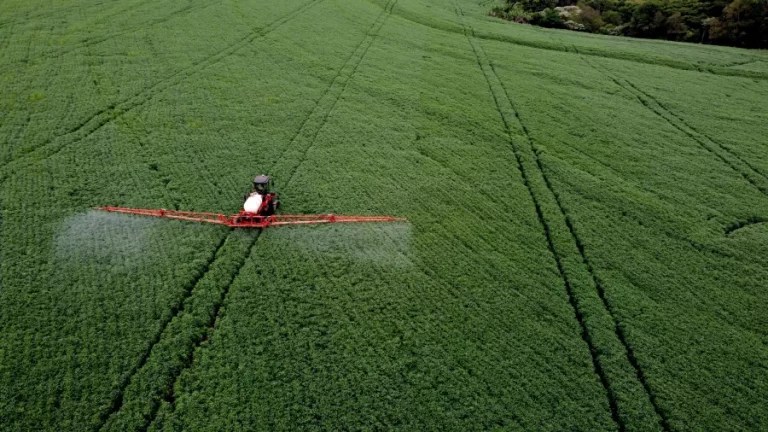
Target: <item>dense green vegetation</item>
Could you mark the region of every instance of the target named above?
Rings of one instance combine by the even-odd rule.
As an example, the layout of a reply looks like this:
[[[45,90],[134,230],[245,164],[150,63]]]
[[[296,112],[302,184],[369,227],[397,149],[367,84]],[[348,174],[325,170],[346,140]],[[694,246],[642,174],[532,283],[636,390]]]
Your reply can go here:
[[[294,430],[298,429],[736,431],[768,428],[768,292],[768,149],[768,54],[760,51],[621,38],[509,24],[487,15],[487,0],[235,0],[34,2],[5,0],[0,13],[0,171],[0,430]],[[256,232],[100,213],[88,209],[102,204],[236,212],[250,176],[261,171],[274,175],[285,213],[391,214],[408,218],[408,223],[285,228]]]
[[[522,23],[530,23],[546,27],[561,28],[605,34],[704,43],[708,43],[756,48],[768,48],[768,0],[734,0],[730,2],[722,0],[527,0],[506,0],[506,4],[494,6],[490,15]]]

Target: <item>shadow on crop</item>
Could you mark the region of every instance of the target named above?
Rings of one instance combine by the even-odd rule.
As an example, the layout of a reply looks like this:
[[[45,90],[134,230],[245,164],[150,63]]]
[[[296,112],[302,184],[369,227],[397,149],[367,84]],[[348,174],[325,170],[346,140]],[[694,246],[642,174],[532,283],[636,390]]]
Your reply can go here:
[[[768,226],[768,218],[758,217],[753,217],[746,220],[737,221],[729,226],[725,229],[724,234],[727,238],[738,234],[748,229],[755,227],[757,228],[762,227],[764,228]]]

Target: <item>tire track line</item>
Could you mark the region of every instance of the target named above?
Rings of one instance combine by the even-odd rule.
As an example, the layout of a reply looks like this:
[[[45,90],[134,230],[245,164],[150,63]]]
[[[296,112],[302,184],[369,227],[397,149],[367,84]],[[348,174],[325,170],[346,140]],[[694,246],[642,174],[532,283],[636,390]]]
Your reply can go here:
[[[224,305],[227,301],[231,286],[236,281],[240,274],[242,269],[249,260],[264,229],[259,229],[256,234],[253,240],[249,246],[246,254],[238,264],[235,271],[223,289],[218,300],[214,305],[213,313],[205,331],[197,340],[185,359],[183,363],[182,367],[176,368],[171,379],[171,386],[165,394],[164,401],[170,404],[173,409],[175,402],[175,389],[178,379],[184,371],[193,367],[195,355],[203,343],[207,341],[214,331],[218,322]],[[152,407],[149,417],[144,419],[144,424],[137,430],[143,432],[147,431],[155,420],[162,404],[157,402]],[[226,235],[225,240],[231,236]]]
[[[62,17],[65,12],[72,10],[72,5],[68,2],[62,2],[63,6],[57,7],[47,10],[43,10],[34,15],[29,15],[31,11],[27,12],[27,16],[23,18],[17,16],[11,17],[7,20],[3,22],[0,22],[0,28],[6,25],[23,24],[34,22],[40,18]],[[130,5],[122,9],[107,15],[96,21],[101,23],[105,18],[109,18],[123,14],[144,4],[151,2],[153,0],[139,0],[136,4]],[[94,14],[100,14],[102,11],[94,11]],[[97,1],[96,4],[101,4],[106,2]],[[87,5],[79,7],[88,7]],[[24,14],[22,12],[17,15]]]
[[[288,187],[301,166],[306,161],[308,153],[315,144],[317,137],[326,124],[330,115],[346,89],[348,84],[375,40],[380,30],[391,15],[393,9],[398,0],[390,0],[386,7],[373,23],[364,37],[339,71],[299,130],[286,148],[280,155],[274,165],[279,164],[293,147],[297,146],[297,143],[303,139],[307,139],[308,143],[304,146],[303,150],[299,150],[298,164],[292,168],[287,168],[289,174],[284,186]],[[309,120],[319,116],[323,116],[314,126],[314,130],[307,126]],[[318,108],[331,104],[321,115]],[[348,73],[344,71],[351,67]]]
[[[172,313],[170,318],[163,323],[162,327],[141,357],[137,365],[129,371],[128,375],[121,383],[110,405],[110,409],[100,415],[99,422],[95,430],[98,431],[104,429],[111,416],[119,413],[123,406],[123,396],[134,375],[144,368],[149,360],[153,349],[160,341],[168,326],[174,318],[182,313],[184,303],[192,294],[199,281],[203,278],[215,261],[219,251],[230,237],[231,231],[221,239],[215,250],[213,255],[204,268],[204,271],[195,278],[191,287],[187,289],[176,310]],[[220,302],[214,306],[213,317],[209,325],[210,330],[214,327],[220,313],[221,306],[226,299],[231,285],[234,281],[249,258],[262,231],[260,230],[248,249],[248,252],[238,267],[232,278],[223,290]],[[268,26],[262,31],[261,37],[288,21],[292,14],[297,14],[306,10],[313,5],[321,2],[324,0],[312,0],[296,11],[275,21],[269,25],[277,24],[267,31]],[[185,368],[180,368],[173,378],[173,385],[165,397],[173,401],[173,386],[183,370],[191,366],[192,358],[190,357]],[[147,430],[155,418],[160,407],[159,403],[152,407],[151,415],[140,430]],[[230,55],[246,45],[243,41],[253,37],[249,42],[259,37],[253,34],[237,43],[239,47],[228,54]],[[190,354],[191,357],[194,352],[207,338],[204,336],[197,341]]]
[[[123,35],[135,32],[142,29],[160,24],[174,19],[178,17],[196,12],[218,4],[215,1],[210,3],[201,3],[189,5],[177,10],[171,12],[167,15],[161,18],[157,18],[141,24],[132,26],[120,31],[93,39],[87,39],[79,44],[68,49],[41,56],[47,59],[56,59],[77,51],[96,45]]]
[[[603,310],[610,316],[613,326],[613,332],[623,347],[627,362],[631,365],[663,430],[668,431],[669,425],[664,414],[660,409],[640,367],[632,348],[627,342],[623,331],[605,295],[605,291],[586,256],[583,244],[577,235],[572,223],[544,170],[539,153],[508,92],[480,45],[476,42],[473,29],[465,23],[463,12],[454,0],[457,15],[460,19],[466,36],[487,83],[495,104],[506,130],[523,179],[535,208],[538,219],[544,230],[549,248],[555,259],[558,270],[566,289],[571,306],[581,329],[582,337],[589,349],[595,371],[605,390],[613,420],[621,431],[626,431],[635,411],[629,407],[625,408],[609,376],[617,379],[621,377],[616,370],[608,370],[603,363],[606,346],[598,346],[594,337],[601,329],[588,325],[587,320],[591,318],[587,312],[590,306],[585,299],[576,293],[575,283],[581,286],[584,281],[577,275],[580,269],[571,265],[566,266],[566,260],[569,255],[561,253],[564,239],[577,247],[582,267],[586,268],[592,287],[601,301]],[[564,220],[567,230],[567,235],[552,221]],[[518,125],[521,132],[515,134],[513,122]],[[505,115],[505,111],[512,114],[512,119]],[[553,201],[555,205],[544,206]],[[608,363],[612,359],[604,358]]]
[[[164,397],[164,401],[169,404],[172,411],[175,406],[175,389],[179,378],[184,370],[192,368],[194,364],[195,354],[208,338],[208,333],[212,336],[221,315],[223,307],[227,300],[230,288],[239,275],[243,267],[252,253],[263,230],[259,230],[258,234],[249,248],[248,253],[243,260],[224,289],[219,302],[215,306],[214,312],[207,331],[196,343],[185,362],[185,366],[175,371],[170,388]],[[344,81],[342,92],[351,76],[357,68],[371,44],[376,34],[387,19],[380,20],[382,13],[372,25],[373,33],[369,29],[369,33],[358,46],[337,75],[321,98],[321,100],[329,94],[330,90],[337,81],[343,70],[366,40],[370,41],[350,73]],[[155,420],[162,404],[158,404],[153,407],[151,414],[140,431],[146,431]],[[338,100],[338,95],[333,102],[330,109],[326,112],[320,125],[312,135],[312,143],[327,119],[330,112]],[[294,137],[293,142],[302,133],[308,121],[317,111],[313,110],[302,124]],[[288,181],[297,170],[299,165],[297,165]],[[392,8],[398,0],[392,0]],[[321,105],[319,101],[315,108]]]
[[[577,234],[572,221],[568,213],[566,212],[559,196],[551,184],[549,179],[546,175],[540,157],[540,153],[536,148],[532,148],[535,156],[537,166],[547,186],[547,188],[552,194],[559,209],[563,215],[568,229],[577,247],[583,263],[587,268],[599,297],[614,322],[615,332],[626,351],[627,358],[632,366],[635,370],[638,379],[648,396],[650,402],[661,421],[662,428],[665,432],[670,430],[669,422],[664,413],[661,409],[640,365],[632,347],[628,342],[622,327],[610,303],[607,299],[604,286],[597,276],[594,268],[586,255],[584,246]],[[533,142],[527,130],[525,132],[533,147]],[[504,89],[505,95],[507,92],[506,87]],[[500,80],[502,87],[505,85]]]
[[[241,270],[254,250],[255,246],[263,231],[259,230],[255,238],[249,247],[248,252],[238,266],[234,274],[222,291],[219,302],[215,304],[213,314],[208,326],[209,331],[197,340],[184,362],[184,367],[175,370],[171,386],[165,394],[163,400],[173,408],[175,403],[175,390],[176,384],[183,371],[192,367],[194,362],[194,354],[208,338],[208,334],[214,331],[229,293],[230,288],[239,275]],[[128,378],[121,386],[111,406],[111,410],[101,417],[101,421],[96,430],[103,429],[110,417],[118,413],[123,405],[123,395],[133,376],[147,364],[153,347],[158,343],[170,320],[163,327],[163,329],[140,360],[139,365],[131,371]],[[369,37],[370,32],[355,49],[321,98],[321,100],[327,95],[339,76],[358,50]],[[154,421],[162,404],[158,403],[153,405],[149,416],[139,431],[146,431]],[[309,119],[315,114],[316,110],[314,109],[304,120],[294,136],[293,141],[300,135]],[[377,32],[386,20],[379,21],[383,14],[382,12],[372,26]],[[229,234],[223,238],[216,251],[220,249],[230,236]],[[354,71],[367,50],[366,48],[361,57],[355,65]],[[173,314],[172,318],[180,314],[181,310]],[[202,278],[203,274],[195,282],[195,286]],[[208,268],[214,263],[215,259],[208,264]],[[189,296],[188,294],[182,301],[186,300]],[[327,119],[328,113],[322,119]],[[189,290],[190,295],[195,290]],[[314,132],[313,138],[318,135]],[[393,5],[398,0],[393,0]],[[332,107],[336,105],[334,100]],[[319,106],[320,102],[315,107]]]
[[[252,244],[247,255],[224,290],[220,302],[216,305],[213,316],[209,324],[209,330],[214,331],[217,323],[221,314],[221,310],[228,296],[229,290],[232,284],[236,279],[245,263],[255,247],[255,245],[264,230],[259,230],[257,235]],[[183,370],[191,368],[194,362],[193,354],[207,339],[206,335],[198,341],[186,367],[177,372],[173,380],[173,384],[165,400],[173,407],[175,403],[175,389],[176,383]],[[341,76],[341,72],[347,64],[353,57],[363,43],[368,39],[371,34],[370,32],[361,42],[334,79],[321,98],[322,99],[327,95],[338,77]],[[316,110],[313,110],[305,119],[294,137],[299,136],[303,130],[308,120],[315,114]],[[384,14],[382,13],[377,19],[372,27],[377,32],[381,27],[386,19],[379,21],[379,18]],[[151,417],[145,428],[140,430],[144,431],[149,427],[156,417],[159,405]],[[370,46],[372,39],[353,69],[349,76],[354,72]],[[324,124],[330,110],[324,115],[322,124]],[[320,129],[320,127],[313,135],[313,141]],[[331,111],[338,98],[338,96],[331,106]],[[396,3],[398,0],[393,0],[392,4]],[[316,107],[320,105],[319,101]],[[348,80],[348,76],[347,78],[345,85]]]
[[[307,3],[258,30],[254,30],[248,35],[224,49],[164,79],[142,92],[118,103],[113,104],[100,110],[63,134],[52,138],[40,145],[5,164],[0,167],[4,172],[0,178],[0,182],[16,171],[24,169],[37,162],[54,156],[69,146],[86,138],[110,123],[136,108],[142,106],[160,93],[183,82],[241,50],[254,41],[267,35],[324,0],[309,0]],[[25,163],[25,159],[33,159]]]
[[[644,57],[647,53],[638,54],[624,53],[618,51],[602,50],[597,49],[585,55],[597,57],[617,59],[634,63],[651,65],[681,70],[710,74],[718,76],[729,76],[750,79],[768,80],[768,72],[745,70],[729,68],[714,64],[707,64],[705,69],[698,64],[690,63],[674,58],[656,57]],[[486,33],[474,36],[476,38],[542,50],[552,51],[569,52],[567,49],[563,50],[551,45],[533,40],[529,40],[499,33]],[[463,34],[463,29],[453,26],[450,22],[430,17],[426,18],[412,11],[401,11],[397,14],[402,18],[419,25],[443,32],[450,33]],[[369,2],[380,7],[381,0],[366,0]]]
[[[768,176],[752,164],[709,136],[699,132],[680,117],[667,108],[654,97],[641,89],[626,78],[617,78],[603,66],[598,67],[590,61],[574,46],[573,48],[585,63],[609,79],[615,84],[636,98],[646,108],[664,120],[670,125],[696,142],[701,148],[714,155],[733,170],[739,174],[748,182],[762,193],[768,195]]]
[[[170,323],[179,315],[184,311],[184,305],[186,301],[193,293],[194,289],[207,273],[215,262],[221,249],[229,236],[227,235],[221,239],[203,267],[187,286],[184,290],[183,295],[173,308],[170,315],[163,322],[150,343],[142,353],[136,365],[128,371],[126,375],[121,381],[116,392],[114,394],[109,407],[99,415],[99,424],[93,429],[97,431],[103,428],[110,416],[119,411],[122,406],[124,393],[131,381],[134,375],[145,366],[150,357],[153,348],[158,344]]]
[[[625,427],[619,415],[614,392],[600,363],[597,356],[597,349],[592,341],[581,310],[575,298],[574,290],[566,273],[559,255],[556,251],[549,224],[544,217],[540,203],[530,184],[529,174],[526,169],[519,151],[515,145],[507,118],[505,117],[489,76],[478,52],[480,47],[475,45],[473,29],[463,24],[463,13],[455,2],[456,12],[462,21],[465,31],[465,35],[476,58],[477,63],[483,74],[499,114],[504,125],[517,162],[517,167],[522,176],[522,180],[534,205],[537,218],[544,231],[549,251],[554,257],[559,274],[564,283],[569,301],[581,329],[581,336],[587,345],[591,356],[593,366],[607,394],[610,409],[613,420],[619,426],[619,430],[624,431]]]

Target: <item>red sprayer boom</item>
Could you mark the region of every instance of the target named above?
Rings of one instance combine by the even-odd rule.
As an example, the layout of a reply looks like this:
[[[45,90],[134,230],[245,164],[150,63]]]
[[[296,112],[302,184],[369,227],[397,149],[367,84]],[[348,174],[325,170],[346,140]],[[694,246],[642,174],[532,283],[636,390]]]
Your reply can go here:
[[[277,193],[271,191],[272,182],[269,176],[261,175],[253,179],[253,191],[244,197],[243,211],[235,215],[227,216],[221,214],[183,211],[143,209],[116,207],[98,207],[97,210],[199,222],[211,223],[236,228],[264,228],[272,226],[337,223],[366,222],[386,222],[405,221],[405,219],[386,216],[341,216],[332,214],[318,215],[279,215],[275,213],[279,208],[279,201]]]
[[[97,210],[182,220],[216,224],[236,228],[264,228],[274,226],[315,224],[365,222],[389,222],[404,221],[406,219],[386,216],[344,216],[331,214],[317,215],[277,215],[263,216],[243,211],[236,215],[226,216],[222,214],[181,211],[128,208],[107,206],[94,208]]]

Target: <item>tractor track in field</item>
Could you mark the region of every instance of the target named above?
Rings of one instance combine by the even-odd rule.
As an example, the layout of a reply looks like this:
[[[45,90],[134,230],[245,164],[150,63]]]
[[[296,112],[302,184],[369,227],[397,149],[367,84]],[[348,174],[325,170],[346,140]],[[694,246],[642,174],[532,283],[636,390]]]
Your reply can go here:
[[[528,190],[538,218],[547,239],[548,247],[554,258],[576,318],[581,329],[582,337],[589,349],[594,369],[606,392],[612,417],[621,432],[627,430],[627,417],[633,413],[631,409],[624,411],[620,405],[618,396],[601,361],[601,350],[596,344],[587,324],[582,304],[583,300],[579,300],[555,240],[552,227],[544,210],[539,193],[547,193],[556,205],[555,219],[564,219],[571,241],[577,248],[583,265],[591,278],[593,287],[614,325],[614,332],[624,349],[627,360],[634,370],[637,379],[641,384],[656,415],[660,421],[661,428],[665,431],[670,431],[668,420],[658,404],[655,396],[649,386],[644,373],[605,294],[605,290],[586,255],[583,243],[577,234],[573,224],[560,199],[547,176],[532,138],[506,88],[485,53],[480,44],[476,42],[473,29],[465,23],[464,13],[454,1],[456,13],[461,22],[466,37],[487,83],[498,112],[507,132],[509,141],[518,163],[518,168],[522,176],[522,180]],[[522,131],[522,140],[528,148],[525,155],[514,138],[512,122],[517,123]],[[543,181],[545,188],[537,193],[533,183]],[[537,175],[527,166],[533,159]],[[507,118],[504,111],[510,111],[515,119]],[[506,102],[506,109],[502,105],[502,100]]]
[[[644,373],[638,361],[633,349],[627,340],[626,336],[614,311],[606,297],[604,286],[597,276],[594,268],[588,259],[585,252],[585,248],[581,240],[576,233],[576,231],[569,215],[565,210],[561,201],[560,197],[556,192],[545,173],[538,150],[534,149],[536,156],[536,162],[539,169],[560,210],[565,218],[566,225],[574,240],[584,263],[593,281],[594,285],[603,304],[613,320],[615,325],[615,332],[626,351],[629,362],[635,370],[639,380],[648,395],[650,401],[661,421],[662,427],[665,432],[670,430],[669,422],[664,413],[660,408],[653,392],[648,383]],[[530,136],[526,130],[526,134],[530,140]]]
[[[398,0],[390,0],[385,8],[376,18],[364,37],[346,60],[320,98],[286,147],[274,162],[273,166],[277,166],[284,158],[287,153],[305,136],[308,140],[308,144],[300,152],[299,161],[294,168],[289,170],[289,174],[284,186],[288,187],[294,176],[306,159],[309,152],[314,146],[318,135],[325,125],[333,110],[345,91],[350,81],[378,35],[378,33],[391,15],[392,11]],[[310,119],[322,116],[315,128],[307,127]],[[320,107],[330,105],[321,113]],[[349,73],[343,72],[350,67]]]
[[[261,29],[252,31],[246,36],[222,50],[156,83],[142,92],[120,102],[116,102],[100,110],[66,132],[54,137],[0,166],[0,170],[4,171],[0,177],[0,184],[12,173],[25,168],[37,162],[54,156],[69,146],[81,141],[127,113],[143,105],[162,92],[183,82],[241,50],[253,42],[264,37],[288,22],[301,15],[309,9],[326,0],[309,0],[298,8],[273,21]],[[33,159],[25,164],[27,158]],[[62,143],[56,143],[60,138]]]
[[[242,268],[252,253],[263,230],[259,230],[257,235],[248,249],[248,252],[222,292],[221,299],[215,306],[213,315],[208,325],[208,330],[196,343],[185,362],[185,366],[177,371],[173,379],[173,383],[165,396],[164,401],[169,404],[172,411],[175,404],[175,390],[176,384],[183,371],[193,367],[195,353],[214,331],[232,284],[238,277]],[[347,66],[354,55],[366,40],[370,40],[362,54],[345,80],[341,91],[323,116],[323,120],[312,135],[311,144],[303,153],[305,156],[321,129],[346,86],[346,84],[367,52],[376,34],[386,20],[379,21],[384,12],[376,20],[371,28],[374,32],[369,31],[366,36],[352,53],[321,97],[315,107],[304,120],[292,139],[288,147],[295,142],[301,134],[309,120],[316,113],[316,108],[321,105],[322,99],[326,97],[337,80],[342,74],[343,69]],[[153,409],[143,428],[138,429],[143,432],[147,430],[154,421],[160,408],[158,403]],[[286,184],[287,185],[298,170],[300,164],[294,168]],[[392,0],[392,6],[398,1]],[[278,160],[284,155],[285,150]]]
[[[188,348],[187,352],[179,367],[173,368],[170,377],[170,386],[162,389],[158,398],[150,401],[150,412],[143,415],[143,423],[134,430],[147,431],[160,409],[163,401],[174,403],[174,390],[176,382],[183,371],[192,367],[195,353],[202,344],[209,339],[222,312],[223,307],[226,302],[230,288],[239,275],[241,270],[248,261],[262,232],[260,229],[247,247],[247,251],[237,262],[236,267],[219,293],[218,300],[213,302],[213,310],[210,318],[206,324],[204,330]],[[185,292],[184,298],[180,301],[180,305],[163,325],[162,329],[142,356],[137,367],[133,368],[122,384],[117,395],[113,400],[110,411],[101,414],[99,425],[93,430],[98,431],[112,430],[107,426],[110,418],[119,414],[124,405],[123,397],[126,390],[136,375],[140,373],[151,360],[153,352],[166,334],[171,323],[185,312],[184,306],[197,290],[199,284],[215,264],[220,255],[219,251],[225,246],[233,231],[229,231],[219,242],[212,257],[193,281],[190,288]],[[162,353],[153,353],[162,357]]]
[[[725,257],[733,257],[733,255],[724,251],[720,248],[714,247],[695,241],[684,234],[673,231],[665,226],[661,227],[655,226],[654,229],[663,233],[670,238],[688,243],[692,247],[702,252],[714,254]],[[613,173],[613,180],[614,184],[619,185],[628,184],[627,188],[633,188],[642,190],[634,181],[626,179],[622,174],[609,165],[569,143],[564,141],[558,141],[560,145],[563,145],[606,168],[609,172]],[[561,44],[564,48],[566,52],[578,55],[591,67],[601,74],[605,74],[593,65],[580,53],[576,47],[572,45],[571,48],[560,40],[547,33],[546,35],[555,43]],[[622,217],[630,220],[643,227],[650,228],[650,227],[643,218],[623,212]],[[618,91],[628,91],[623,87],[618,85]],[[663,198],[659,197],[654,198],[663,203]],[[536,27],[539,32],[544,32],[537,27]],[[494,64],[494,68],[498,67],[503,68]]]
[[[741,175],[747,182],[763,194],[768,195],[768,176],[752,164],[709,136],[699,132],[680,117],[667,108],[655,98],[625,78],[618,79],[603,66],[598,67],[590,61],[574,46],[573,48],[583,61],[595,70],[605,76],[621,89],[635,97],[643,106],[664,120],[671,126],[696,142],[699,146],[719,159],[734,171]]]
[[[583,54],[595,57],[608,58],[686,71],[710,74],[720,76],[729,76],[748,79],[768,80],[768,73],[746,70],[735,69],[712,64],[705,65],[706,69],[697,64],[670,58],[659,57],[655,58],[641,58],[627,54],[618,54],[608,51],[587,53]],[[488,33],[474,36],[476,38],[520,46],[542,50],[562,52],[570,52],[567,48],[563,49],[529,40],[517,39],[512,36],[501,34]],[[459,34],[463,34],[462,29],[453,26],[448,22],[438,23],[439,19],[425,18],[414,12],[399,12],[398,16],[415,24],[443,32]],[[380,7],[381,0],[367,0],[371,3]],[[764,61],[760,59],[756,61]]]
[[[212,337],[228,297],[231,286],[239,276],[242,269],[248,261],[263,231],[260,228],[251,243],[248,247],[247,252],[238,264],[236,269],[220,294],[219,301],[215,303],[213,313],[206,330],[196,342],[183,362],[183,366],[175,370],[171,381],[171,385],[165,394],[164,401],[169,404],[172,410],[175,406],[175,389],[179,378],[184,371],[190,369],[194,366],[195,355],[202,347],[202,345]],[[153,405],[149,418],[145,418],[145,424],[137,430],[141,432],[147,431],[155,420],[160,409],[162,403],[157,403]],[[228,234],[225,239],[229,238]]]
[[[177,10],[171,12],[166,16],[149,20],[139,25],[131,26],[123,30],[92,39],[87,39],[76,45],[65,50],[55,51],[51,54],[40,56],[47,59],[57,59],[74,52],[91,47],[123,35],[133,33],[139,30],[158,25],[179,17],[199,11],[218,4],[217,2],[204,3],[190,4]]]
[[[613,421],[619,426],[619,430],[623,432],[625,428],[618,414],[618,409],[615,396],[605,373],[597,358],[596,349],[589,335],[587,327],[577,303],[571,285],[560,258],[555,249],[550,228],[544,217],[540,204],[529,183],[527,172],[518,151],[512,142],[510,128],[500,106],[485,67],[483,66],[479,52],[473,39],[474,33],[471,28],[464,25],[466,37],[476,58],[478,66],[481,70],[488,85],[489,91],[493,97],[495,105],[507,132],[508,138],[513,149],[519,170],[522,176],[522,180],[526,187],[535,208],[537,219],[543,228],[548,244],[548,248],[555,258],[557,269],[566,289],[569,301],[574,311],[581,330],[581,336],[587,345],[591,355],[593,366],[607,394],[609,404]],[[463,13],[454,1],[457,16],[463,21]]]
[[[248,249],[248,252],[223,290],[220,301],[215,304],[212,317],[208,325],[208,331],[195,342],[184,362],[184,366],[174,371],[171,385],[164,394],[163,400],[170,405],[172,410],[175,403],[175,392],[176,382],[185,369],[189,369],[193,366],[195,353],[208,338],[208,334],[214,331],[231,286],[250,256],[262,232],[261,229]],[[298,140],[310,119],[314,116],[323,99],[329,94],[331,89],[342,74],[343,69],[348,65],[365,41],[369,39],[369,43],[347,77],[342,87],[342,92],[351,76],[354,72],[372,43],[371,28],[378,32],[386,19],[379,20],[386,13],[382,12],[377,18],[366,36],[355,49],[325,91],[313,109],[305,118],[287,146],[275,163],[276,164],[280,161],[288,149]],[[110,411],[101,417],[100,423],[96,430],[104,429],[110,417],[119,413],[123,405],[123,395],[133,376],[147,364],[152,349],[159,341],[170,321],[163,325],[163,329],[140,360],[139,365],[130,372],[128,377],[121,386],[117,396],[113,401]],[[161,401],[153,401],[151,411],[139,431],[146,431],[153,423],[161,407]],[[314,132],[310,132],[312,138],[310,142],[312,144],[339,98],[340,94],[334,99],[330,109],[325,112],[322,121]],[[230,236],[226,235],[217,248],[217,252]],[[290,176],[289,181],[298,169],[300,165],[296,165]],[[183,311],[182,309],[173,314],[173,318]],[[211,266],[216,258],[208,263],[207,269]],[[195,280],[196,285],[204,274]],[[392,0],[393,6],[398,0]],[[190,295],[195,290],[189,290]],[[188,298],[188,294],[182,302]]]
[[[674,222],[661,222],[661,226],[652,226],[647,223],[647,219],[626,212],[622,212],[622,217],[632,221],[641,226],[654,229],[664,234],[670,238],[687,243],[699,251],[710,253],[725,257],[733,257],[733,255],[718,248],[707,245],[696,241],[683,234],[670,229],[666,225]],[[611,179],[610,181],[600,179],[594,174],[581,168],[571,167],[574,169],[597,179],[597,181],[609,183],[620,187],[624,190],[632,190],[642,191],[646,193],[651,192],[644,190],[632,180],[625,177],[619,172],[612,167],[573,145],[563,141],[558,141],[559,145],[566,147],[601,166],[610,173]],[[661,204],[665,202],[663,198],[653,193],[653,199]],[[610,189],[604,189],[604,191],[609,191],[613,196],[618,194]]]
[[[68,12],[72,10],[72,6],[67,2],[62,2],[63,6],[56,8],[42,11],[34,15],[30,15],[32,11],[23,12],[18,15],[26,13],[28,15],[23,18],[19,17],[12,17],[4,22],[0,22],[0,28],[6,25],[11,25],[29,23],[40,18],[47,18],[58,17],[62,15],[62,12]],[[122,15],[147,3],[149,3],[153,0],[142,0],[137,3],[102,17],[99,21],[109,21],[109,18],[116,16]]]
[[[301,153],[305,156],[314,143],[316,138],[339,99],[351,77],[355,72],[374,40],[379,30],[383,25],[397,0],[392,0],[390,8],[378,16],[369,31],[347,60],[323,94],[315,107],[304,120],[290,142],[288,149],[298,140],[310,119],[315,116],[318,107],[322,105],[322,101],[330,92],[340,77],[344,77],[341,86],[341,90],[332,102],[330,107],[323,115],[322,120],[314,132],[310,131],[310,145]],[[248,251],[230,280],[223,290],[219,302],[215,305],[213,314],[208,326],[208,330],[201,338],[197,340],[184,362],[184,366],[175,371],[171,385],[163,399],[169,406],[172,411],[175,406],[175,391],[177,382],[183,371],[193,367],[196,354],[201,346],[214,332],[223,308],[228,296],[230,288],[239,275],[241,270],[252,253],[263,230],[259,231]],[[145,431],[154,423],[162,403],[157,403],[152,406],[150,414],[139,431]],[[352,60],[367,40],[369,42],[362,51],[349,74],[345,78],[342,73],[345,67],[349,65]],[[286,187],[299,168],[304,157],[292,171],[286,182]],[[285,150],[275,163],[279,162],[287,151]],[[111,414],[117,413],[120,407],[119,405]]]
[[[142,353],[136,365],[128,371],[126,375],[121,381],[119,386],[113,397],[107,410],[103,411],[99,416],[99,424],[93,429],[97,431],[101,430],[111,416],[119,411],[123,404],[123,399],[125,391],[135,374],[145,366],[149,359],[153,349],[159,342],[166,329],[173,320],[184,311],[184,305],[187,299],[191,296],[200,280],[206,275],[218,256],[228,237],[228,235],[221,239],[208,259],[206,263],[185,288],[181,297],[172,309],[170,314],[162,323],[159,330],[155,335],[147,347]]]
[[[737,231],[750,226],[764,223],[768,223],[768,218],[762,217],[754,217],[746,220],[742,220],[734,223],[730,225],[724,230],[724,235],[729,238],[733,233]]]

